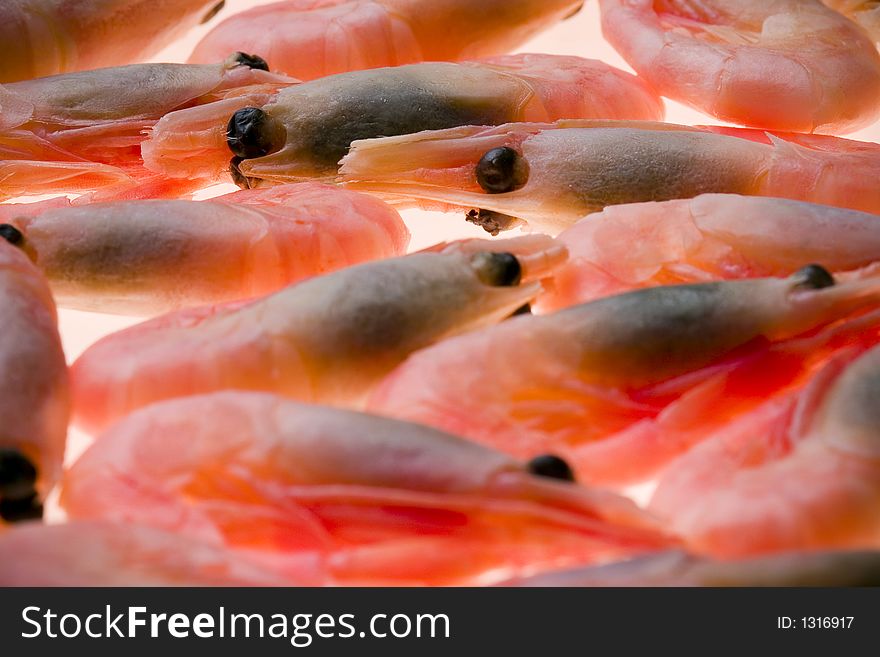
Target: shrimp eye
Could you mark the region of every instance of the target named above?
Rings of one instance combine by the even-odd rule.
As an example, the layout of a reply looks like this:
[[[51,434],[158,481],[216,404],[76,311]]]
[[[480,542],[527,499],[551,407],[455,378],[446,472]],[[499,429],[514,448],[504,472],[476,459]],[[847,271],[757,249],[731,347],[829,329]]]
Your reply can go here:
[[[798,287],[817,290],[835,286],[835,280],[832,274],[826,269],[819,265],[811,264],[798,271],[794,276]]]
[[[522,187],[527,183],[529,175],[528,163],[515,149],[506,146],[488,151],[479,161],[476,168],[476,174],[477,182],[484,191],[491,194],[498,194],[514,191]]]
[[[517,258],[511,253],[480,252],[475,255],[471,261],[476,270],[478,277],[483,283],[495,287],[515,287],[521,282],[522,274],[522,267]]]
[[[276,127],[267,114],[261,108],[248,107],[236,111],[228,122],[226,136],[228,145],[233,154],[244,159],[258,158],[269,154],[279,149]]]
[[[1,237],[14,246],[18,246],[22,244],[24,240],[23,234],[15,227],[9,224],[0,224],[0,237]]]
[[[34,492],[34,488],[37,477],[37,470],[30,460],[16,450],[10,449],[0,449],[0,500],[13,499],[20,499],[31,496]]]
[[[249,68],[258,70],[269,71],[269,65],[263,58],[256,55],[249,55],[239,51],[234,54],[233,58],[238,64],[246,66]]]
[[[570,482],[575,482],[575,476],[573,471],[569,464],[563,459],[557,456],[550,454],[536,456],[528,462],[526,467],[528,472],[537,476],[555,479]]]

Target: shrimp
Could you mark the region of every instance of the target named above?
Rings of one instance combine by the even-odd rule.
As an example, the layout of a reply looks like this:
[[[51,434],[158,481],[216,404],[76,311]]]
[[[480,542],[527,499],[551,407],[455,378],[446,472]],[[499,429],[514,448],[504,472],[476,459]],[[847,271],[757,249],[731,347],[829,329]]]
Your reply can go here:
[[[810,553],[794,552],[735,561],[717,561],[687,554],[681,551],[665,551],[618,563],[540,574],[532,577],[504,582],[504,586],[535,587],[757,587],[831,587],[880,586],[880,551],[839,551]]]
[[[4,0],[0,6],[0,83],[97,68],[113,64],[127,64],[143,61],[183,34],[198,22],[209,18],[224,4],[222,0],[109,0]]]
[[[310,183],[281,186],[265,190],[241,191],[207,201],[159,200],[133,201],[62,207],[49,200],[47,211],[40,212],[44,204],[0,205],[1,229],[20,232],[19,243],[48,278],[57,302],[62,306],[86,310],[147,316],[196,305],[215,304],[263,296],[306,278],[370,260],[403,255],[410,236],[398,212],[375,198],[329,186]],[[21,216],[25,211],[36,216]]]
[[[393,199],[415,199],[454,208],[473,208],[524,220],[548,233],[559,233],[584,216],[610,205],[689,198],[706,193],[731,193],[758,196],[776,196],[880,213],[880,192],[874,182],[880,174],[880,145],[820,135],[774,134],[749,129],[618,121],[560,121],[554,124],[513,124],[497,127],[472,126],[405,136],[355,142],[340,168],[341,180],[352,188],[372,192]]]
[[[8,230],[0,230],[0,291],[0,400],[0,523],[41,517],[43,500],[59,477],[65,448],[70,405],[67,367],[58,331],[55,305],[45,279],[23,253],[5,240],[16,239]]]
[[[233,179],[242,187],[317,178],[334,181],[338,164],[353,140],[479,123],[503,123],[509,121],[553,120],[561,117],[661,119],[665,110],[659,98],[634,76],[594,60],[553,55],[527,54],[463,63],[427,63],[342,74],[286,88],[269,104],[241,109],[231,115],[227,132],[208,128],[198,109],[171,114],[156,126],[144,149],[149,168],[167,175],[189,177],[218,169],[218,162],[229,166],[230,153],[235,156],[231,164]]]
[[[244,48],[263,53],[277,69],[302,80],[310,80],[344,72],[429,61],[455,61],[496,55],[514,50],[534,35],[578,11],[585,0],[485,0],[478,2],[463,0],[290,0],[253,8],[234,15],[216,26],[196,47],[190,58],[195,64],[215,61],[230,51]]]
[[[851,21],[824,6],[820,0],[635,0],[600,0],[603,34],[633,68],[663,95],[723,120],[745,125],[782,131],[848,133],[871,124],[880,116],[880,55],[871,40]]]
[[[713,280],[791,275],[806,262],[821,262],[833,273],[865,268],[880,260],[880,216],[827,206],[775,198],[709,194],[692,199],[612,206],[597,214],[588,216],[560,235],[559,239],[569,249],[570,259],[553,277],[553,284],[534,306],[536,310],[547,312],[636,288],[658,285],[701,282]]]
[[[231,552],[169,532],[147,527],[121,523],[83,521],[57,525],[25,524],[0,534],[0,586],[8,587],[181,586],[271,586],[291,582],[280,582],[278,574],[253,564]]]
[[[856,314],[880,302],[880,277],[837,283],[826,270],[813,264],[785,279],[771,278],[649,288],[580,305],[549,315],[516,318],[492,328],[451,339],[414,354],[375,388],[365,408],[375,413],[431,425],[526,459],[550,450],[569,461],[581,481],[620,488],[651,479],[673,459],[719,427],[759,404],[763,398],[792,389],[848,343],[880,343],[880,314]]]
[[[821,0],[825,5],[843,14],[860,25],[865,30],[875,43],[880,42],[880,8],[875,0]]]
[[[592,563],[665,548],[676,543],[660,531],[655,521],[628,500],[609,492],[589,490],[568,480],[565,463],[549,455],[528,464],[433,429],[353,412],[300,404],[271,395],[233,391],[161,402],[132,414],[100,437],[66,474],[60,501],[71,518],[134,522],[168,530],[240,552],[307,584],[472,584],[559,565]]]
[[[143,168],[140,147],[146,130],[171,110],[201,105],[203,112],[213,113],[215,122],[222,126],[228,113],[240,106],[268,100],[279,88],[292,84],[295,80],[267,72],[267,64],[258,57],[236,53],[219,65],[140,64],[59,75],[3,85],[0,92],[0,199],[31,194],[81,192],[95,190],[113,190],[118,195],[139,184],[145,186],[140,196],[177,195],[198,189],[202,184],[198,179],[164,184],[161,177]]]
[[[496,242],[477,240],[443,245],[436,250],[352,267],[291,286],[271,296],[242,306],[204,308],[169,314],[102,339],[85,352],[72,367],[75,423],[93,434],[113,420],[140,407],[162,399],[234,388],[275,392],[291,398],[335,404],[359,404],[370,388],[415,350],[452,335],[503,320],[536,297],[541,287],[538,279],[548,276],[567,255],[550,237],[534,236]]]
[[[663,515],[696,553],[728,558],[788,550],[875,549],[880,545],[880,521],[877,514],[880,490],[880,348],[853,347],[837,356],[803,389],[770,402],[721,431],[674,463],[662,477],[649,506]]]

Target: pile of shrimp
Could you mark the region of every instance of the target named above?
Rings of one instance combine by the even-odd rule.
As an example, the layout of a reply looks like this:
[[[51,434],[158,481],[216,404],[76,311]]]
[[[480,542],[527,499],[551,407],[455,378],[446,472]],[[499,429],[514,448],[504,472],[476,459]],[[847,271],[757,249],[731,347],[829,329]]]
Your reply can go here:
[[[91,3],[8,0],[0,15],[0,586],[190,585],[195,586],[845,586],[880,585],[880,143],[873,142],[880,113],[880,29],[873,3],[810,0],[284,0],[280,2],[107,0]],[[92,312],[104,330],[94,340],[74,327],[75,312]]]

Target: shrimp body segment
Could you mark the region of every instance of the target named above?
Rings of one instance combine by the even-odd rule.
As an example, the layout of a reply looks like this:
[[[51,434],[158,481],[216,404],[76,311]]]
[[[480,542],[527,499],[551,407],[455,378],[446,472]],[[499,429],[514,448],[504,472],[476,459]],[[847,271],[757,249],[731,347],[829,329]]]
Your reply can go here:
[[[273,295],[245,305],[188,310],[166,315],[102,339],[83,354],[73,367],[76,422],[93,434],[112,420],[154,401],[224,389],[262,390],[302,400],[342,404],[358,404],[371,387],[414,351],[452,335],[498,322],[535,298],[541,287],[538,279],[548,276],[566,257],[565,251],[544,235],[497,242],[472,241],[448,244],[437,250],[355,266],[285,288]]]
[[[871,40],[850,20],[824,6],[820,0],[699,0],[601,0],[603,34],[637,72],[663,95],[729,122],[775,130],[843,134],[869,125],[880,116],[880,55]]]
[[[295,585],[292,581],[283,582],[276,573],[260,567],[228,551],[172,533],[148,527],[123,523],[82,521],[53,525],[28,523],[0,534],[0,586],[8,587],[181,586],[274,586],[280,583]]]
[[[880,192],[874,182],[880,173],[880,145],[820,135],[773,134],[751,129],[619,121],[576,121],[543,124],[513,124],[496,127],[469,127],[356,142],[340,167],[341,179],[351,187],[398,199],[413,199],[454,208],[478,208],[525,220],[546,232],[558,233],[588,214],[612,205],[689,198],[708,193],[720,193],[791,198],[870,212],[880,212]],[[508,154],[508,167],[500,173],[506,185],[491,184],[487,169],[499,149]]]
[[[156,196],[162,189],[156,183],[156,175],[143,168],[140,146],[146,131],[168,112],[198,105],[213,107],[215,122],[222,126],[232,103],[265,102],[277,89],[296,81],[261,69],[264,64],[237,52],[218,65],[140,64],[100,69],[53,76],[3,85],[0,91],[0,199],[23,195],[62,192],[80,192],[152,182],[155,188],[144,192]],[[185,191],[194,191],[192,183],[178,181],[175,185]]]
[[[786,279],[773,278],[649,288],[580,305],[549,315],[515,318],[495,327],[454,338],[414,354],[375,389],[366,406],[372,412],[435,426],[525,459],[550,451],[568,460],[581,481],[619,487],[645,482],[714,429],[758,405],[765,398],[797,386],[834,353],[853,342],[877,343],[879,317],[872,315],[843,320],[880,300],[880,279],[858,280],[834,285],[830,275],[819,267],[808,267]]]
[[[877,215],[828,206],[777,198],[708,194],[691,199],[610,206],[600,213],[589,215],[558,237],[569,249],[570,259],[554,276],[552,288],[539,299],[535,309],[546,312],[641,287],[732,279],[790,275],[808,263],[820,263],[834,274],[864,268],[880,260],[880,219]]]
[[[180,36],[204,18],[210,15],[218,0],[49,0],[3,0],[0,10],[0,83],[9,82],[64,73],[143,61]],[[227,56],[228,52],[221,55],[218,60]]]
[[[695,552],[727,558],[787,550],[851,549],[876,549],[880,544],[880,524],[876,513],[880,494],[880,348],[853,348],[836,356],[805,388],[770,402],[721,431],[674,463],[661,478],[650,507],[665,517]]]
[[[733,561],[719,561],[691,555],[681,551],[667,551],[635,558],[624,562],[539,574],[535,576],[503,583],[507,586],[544,587],[785,587],[799,586],[816,587],[880,586],[880,551],[864,551],[792,552]]]
[[[137,522],[240,551],[308,584],[455,584],[476,583],[559,564],[593,563],[661,549],[675,543],[659,531],[653,519],[623,497],[530,473],[529,465],[437,430],[353,412],[305,405],[264,394],[229,392],[161,402],[130,415],[99,438],[66,475],[61,503],[72,518]]]
[[[513,121],[550,121],[567,117],[659,120],[665,112],[661,101],[640,79],[598,61],[566,56],[525,54],[460,63],[425,63],[345,73],[289,87],[279,92],[272,102],[234,112],[225,135],[203,132],[198,110],[171,115],[155,129],[146,147],[152,168],[182,176],[204,171],[206,153],[214,165],[218,137],[225,136],[229,146],[221,150],[227,161],[234,154],[233,175],[239,184],[251,186],[316,178],[335,180],[339,162],[355,140],[475,124],[495,125]]]
[[[23,247],[48,278],[59,305],[86,310],[146,316],[193,306],[222,303],[267,295],[306,278],[370,260],[403,255],[410,236],[398,212],[375,198],[334,187],[310,183],[262,190],[244,190],[208,201],[162,200],[128,201],[60,207],[57,202],[48,202],[49,208],[40,214],[41,203],[22,205],[0,205],[0,219],[22,232]],[[26,210],[36,216],[20,216]]]
[[[67,367],[58,331],[55,305],[45,279],[24,253],[4,239],[0,241],[0,513],[0,522],[39,517],[42,511],[41,503],[60,475],[65,448],[70,406]],[[3,236],[14,241],[14,233],[4,230]]]
[[[344,72],[430,61],[457,61],[496,55],[512,51],[534,35],[577,11],[584,0],[485,0],[478,2],[463,0],[290,0],[257,7],[234,15],[215,27],[197,46],[190,58],[191,63],[214,62],[232,50],[259,52],[278,70],[303,80],[310,80]]]

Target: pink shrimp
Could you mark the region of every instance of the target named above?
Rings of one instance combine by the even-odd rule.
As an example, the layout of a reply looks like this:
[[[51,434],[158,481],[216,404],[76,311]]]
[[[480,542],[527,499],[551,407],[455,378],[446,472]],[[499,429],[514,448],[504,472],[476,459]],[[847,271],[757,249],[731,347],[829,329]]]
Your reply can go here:
[[[581,481],[619,487],[647,481],[677,456],[718,427],[759,404],[766,397],[795,387],[841,347],[856,341],[871,344],[880,341],[880,315],[852,316],[880,302],[880,277],[836,284],[827,271],[813,264],[785,279],[770,278],[650,288],[577,306],[550,315],[516,318],[495,327],[454,338],[414,354],[376,387],[366,407],[372,412],[431,425],[524,458],[550,451],[569,460]]]
[[[183,34],[200,20],[208,20],[224,2],[216,0],[47,0],[3,0],[0,10],[0,83],[143,61]],[[228,52],[221,55],[218,60],[226,56]]]
[[[880,523],[876,512],[880,499],[880,415],[880,347],[869,350],[853,347],[834,358],[806,388],[767,403],[720,432],[674,463],[662,477],[650,507],[665,516],[695,552],[727,558],[787,550],[848,549],[877,548],[880,544]]]
[[[827,587],[880,586],[880,551],[839,551],[810,553],[794,552],[735,561],[717,561],[695,556],[679,551],[669,551],[649,555],[618,563],[545,573],[531,577],[507,581],[502,585],[524,587],[695,587],[790,587],[794,586]]]
[[[55,305],[45,279],[22,252],[5,240],[17,241],[14,233],[0,227],[0,282],[0,374],[0,523],[37,517],[42,514],[42,501],[59,477],[65,448],[69,410],[68,372],[58,330]]]
[[[820,0],[699,0],[601,0],[603,34],[635,70],[663,95],[729,122],[774,130],[844,133],[869,125],[880,116],[880,56],[871,40],[851,21],[824,6]]]
[[[880,216],[821,205],[775,198],[709,194],[686,200],[611,206],[600,213],[588,216],[560,235],[559,239],[569,250],[570,260],[554,274],[552,287],[535,304],[536,309],[546,312],[636,288],[658,285],[703,282],[712,280],[791,275],[806,262],[820,262],[833,273],[863,268],[880,261]]]
[[[470,241],[441,246],[437,250],[356,266],[300,283],[248,305],[214,309],[206,308],[167,315],[102,339],[85,352],[72,367],[76,423],[92,433],[137,408],[162,399],[233,388],[276,392],[292,398],[338,404],[358,404],[376,382],[415,350],[452,335],[500,321],[534,299],[541,287],[537,279],[548,276],[565,258],[565,250],[546,236],[533,236],[498,242]]]
[[[0,205],[0,221],[22,233],[21,245],[48,278],[58,305],[87,310],[147,316],[196,305],[215,304],[262,296],[309,277],[367,261],[404,254],[410,237],[398,212],[375,198],[329,186],[310,183],[234,193],[207,201],[132,201],[64,207],[52,200],[44,212],[41,203],[22,205]]]
[[[499,214],[525,220],[546,232],[558,233],[589,213],[617,204],[690,198],[705,193],[729,193],[790,198],[871,212],[880,212],[880,190],[875,182],[880,174],[880,145],[826,136],[785,133],[772,134],[750,129],[619,121],[580,121],[539,124],[513,124],[496,127],[469,127],[355,142],[340,168],[341,180],[351,187],[392,198],[487,211],[490,219]]]
[[[266,65],[260,58],[237,53],[219,65],[141,64],[73,73],[8,84],[0,87],[0,182],[0,199],[29,194],[110,190],[120,195],[139,183],[144,186],[140,196],[176,195],[195,190],[206,184],[198,180],[168,182],[143,167],[140,148],[144,132],[169,111],[197,105],[209,104],[201,109],[206,113],[214,112],[215,121],[222,126],[231,108],[266,101],[279,89],[296,81],[265,71]]]
[[[433,429],[353,412],[305,405],[270,395],[234,391],[162,402],[136,412],[102,435],[66,474],[60,502],[72,518],[121,520],[154,526],[239,551],[307,584],[473,584],[560,565],[592,563],[667,547],[676,543],[660,532],[654,520],[628,500],[607,492],[587,490],[565,479],[565,465],[548,457],[527,464]]]
[[[271,586],[280,584],[295,585],[293,580],[283,581],[277,573],[260,567],[229,551],[158,529],[122,523],[82,521],[58,525],[26,524],[0,534],[0,586],[8,587],[179,586]]]
[[[318,178],[334,181],[338,164],[353,140],[478,123],[501,123],[509,121],[554,120],[561,117],[661,119],[664,111],[661,100],[634,76],[594,60],[553,55],[527,54],[461,63],[427,63],[342,74],[294,86],[281,90],[272,102],[232,112],[227,132],[215,122],[203,122],[200,108],[173,113],[158,123],[143,149],[148,166],[167,175],[180,177],[203,176],[229,165],[230,155],[236,155],[232,163],[233,177],[241,187]]]
[[[231,50],[246,49],[263,53],[278,69],[305,81],[344,72],[429,61],[454,61],[496,55],[514,50],[534,35],[578,11],[585,0],[484,0],[480,2],[464,0],[288,0],[254,8],[228,18],[213,29],[197,46],[190,58],[190,62],[203,63],[215,61]]]

